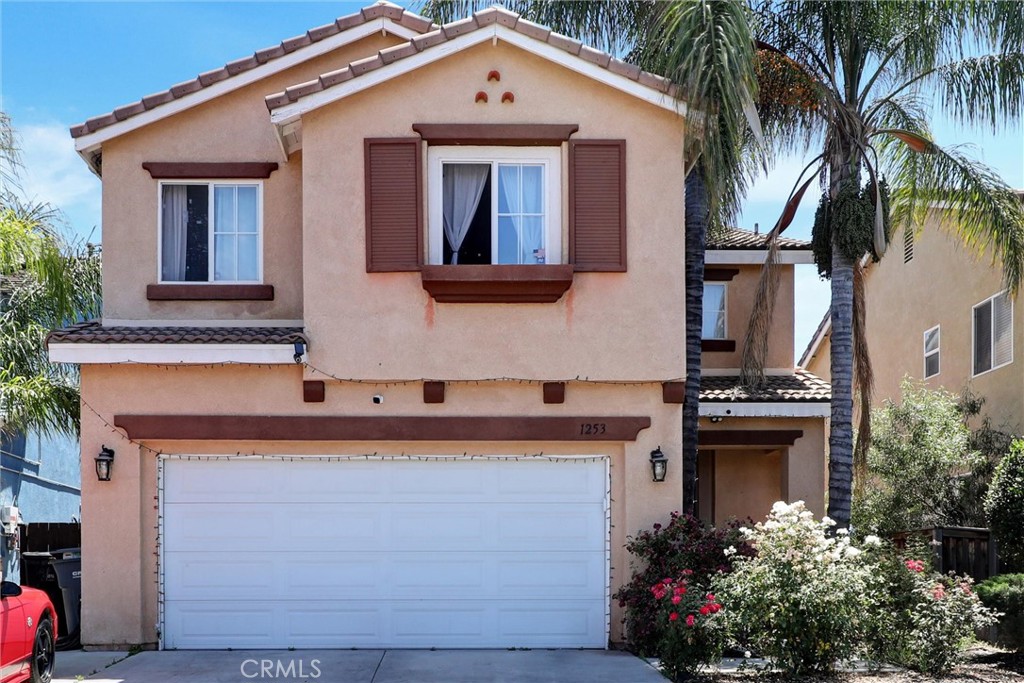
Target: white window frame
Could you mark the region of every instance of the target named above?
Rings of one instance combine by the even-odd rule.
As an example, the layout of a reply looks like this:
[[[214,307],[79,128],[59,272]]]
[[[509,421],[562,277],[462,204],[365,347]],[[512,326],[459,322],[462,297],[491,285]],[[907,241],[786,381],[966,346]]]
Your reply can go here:
[[[922,342],[923,358],[922,375],[923,379],[930,379],[941,374],[941,326],[937,325],[923,332]],[[927,372],[927,364],[928,358],[933,355],[937,356],[938,368],[934,374],[930,375]],[[937,335],[937,344],[934,351],[928,353],[927,346],[928,335],[934,331]]]
[[[524,164],[540,164],[544,166],[545,180],[545,264],[563,264],[565,256],[562,251],[561,180],[561,147],[462,146],[429,146],[428,151],[428,264],[443,265],[444,242],[443,220],[442,177],[443,164],[448,162],[492,164],[491,189],[491,210],[492,236],[497,235],[497,213],[498,189],[497,174],[493,171],[497,163],[506,162]],[[497,252],[497,243],[492,238],[492,262]]]
[[[221,284],[262,284],[264,275],[263,266],[263,179],[175,179],[159,181],[157,189],[157,217],[158,223],[157,246],[157,280],[158,284],[193,285],[199,286]],[[190,281],[164,280],[162,269],[162,236],[163,230],[162,215],[163,187],[175,185],[206,185],[208,189],[208,214],[209,218],[208,237],[208,279],[204,281]],[[256,187],[257,193],[256,215],[257,219],[257,280],[215,280],[215,231],[214,195],[213,187],[218,185],[233,186],[249,186]]]
[[[971,356],[970,361],[972,378],[980,376],[1006,366],[1012,364],[1014,359],[1013,344],[1014,316],[1014,301],[1012,297],[1007,297],[1010,305],[1010,324],[1009,324],[1011,339],[1009,360],[998,365],[994,364],[995,360],[995,347],[996,339],[994,301],[998,298],[1007,294],[1008,290],[1003,290],[972,306],[971,315]],[[976,309],[986,304],[990,304],[992,308],[990,319],[991,328],[990,333],[991,355],[993,365],[988,369],[975,373],[975,356],[977,339],[976,332]]]
[[[703,306],[706,299],[702,301],[702,339],[729,339],[728,310],[729,312],[729,287],[727,282],[705,282],[704,285],[705,290],[709,286],[721,286],[723,289],[722,306],[723,312],[723,335],[720,337],[703,337],[703,322],[704,310]]]

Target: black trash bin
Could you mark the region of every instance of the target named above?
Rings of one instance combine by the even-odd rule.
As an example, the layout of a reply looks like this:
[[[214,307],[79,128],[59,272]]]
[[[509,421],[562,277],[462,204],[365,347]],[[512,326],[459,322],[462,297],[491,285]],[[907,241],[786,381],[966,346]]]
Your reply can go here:
[[[23,584],[43,590],[47,593],[57,610],[58,632],[57,649],[64,650],[78,648],[80,641],[81,578],[81,548],[67,548],[48,551],[22,553],[23,576]]]

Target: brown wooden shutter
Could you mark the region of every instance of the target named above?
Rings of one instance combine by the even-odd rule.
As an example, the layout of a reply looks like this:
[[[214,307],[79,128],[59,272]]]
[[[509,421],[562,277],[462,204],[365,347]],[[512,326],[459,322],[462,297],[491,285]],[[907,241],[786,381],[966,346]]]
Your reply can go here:
[[[626,144],[624,140],[570,140],[569,148],[569,259],[576,271],[626,271],[626,230],[625,163]]]
[[[368,272],[418,271],[422,263],[422,219],[421,142],[419,138],[365,139],[366,267]]]

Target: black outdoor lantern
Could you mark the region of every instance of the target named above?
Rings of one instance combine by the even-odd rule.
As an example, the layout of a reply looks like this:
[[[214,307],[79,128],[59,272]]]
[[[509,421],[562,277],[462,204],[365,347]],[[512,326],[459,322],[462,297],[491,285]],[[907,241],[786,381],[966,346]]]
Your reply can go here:
[[[652,478],[654,482],[664,482],[667,474],[667,465],[668,459],[659,447],[650,452],[650,460],[652,471]]]
[[[97,477],[99,481],[110,481],[113,461],[115,453],[114,450],[103,445],[100,452],[95,458],[95,465]]]

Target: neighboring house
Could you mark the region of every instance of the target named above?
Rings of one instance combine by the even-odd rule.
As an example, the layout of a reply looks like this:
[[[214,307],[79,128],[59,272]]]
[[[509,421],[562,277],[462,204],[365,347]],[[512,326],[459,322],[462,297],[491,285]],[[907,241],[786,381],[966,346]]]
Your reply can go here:
[[[816,514],[824,514],[823,490],[825,479],[825,419],[829,416],[831,391],[828,383],[808,372],[793,368],[792,352],[794,329],[794,265],[813,262],[810,243],[780,237],[779,267],[781,278],[771,328],[763,388],[752,393],[741,386],[739,374],[742,346],[766,254],[766,235],[735,229],[709,242],[706,253],[699,447],[699,508],[701,517],[721,524],[730,518],[761,517],[777,500],[804,500]]]
[[[898,236],[883,260],[866,268],[865,277],[867,339],[875,378],[873,406],[880,406],[887,400],[900,401],[900,385],[904,377],[958,394],[966,388],[985,399],[981,414],[990,419],[993,428],[1012,433],[1024,432],[1024,374],[1019,365],[1024,356],[1024,317],[1014,310],[1020,298],[1007,295],[1000,266],[988,256],[978,257],[939,224],[941,214],[933,213],[921,231]],[[830,378],[830,319],[826,315],[799,361],[799,365],[823,378]]]
[[[683,246],[686,109],[667,95],[667,81],[496,8],[442,28],[389,4],[379,4],[72,128],[78,151],[103,181],[104,319],[50,334],[51,360],[82,364],[83,642],[90,646],[158,645],[165,648],[358,647],[603,647],[622,638],[619,607],[609,597],[629,576],[626,536],[679,510],[684,317]],[[747,399],[735,393],[736,353],[710,351],[702,468],[713,481],[705,513],[762,516],[776,497],[803,498],[819,513],[824,505],[822,386],[792,369],[792,268],[788,266],[771,350],[773,380],[791,387]],[[757,245],[709,251],[709,275],[727,286],[724,337],[738,338],[763,252]],[[115,450],[111,480],[98,482],[92,462],[104,445]],[[665,481],[652,481],[652,458],[659,448],[668,459]],[[733,490],[756,491],[744,503]]]
[[[76,440],[63,436],[49,437],[33,432],[14,436],[0,435],[0,507],[12,505],[18,507],[22,524],[41,522],[71,522],[80,519],[80,488],[79,445]],[[4,537],[0,537],[0,572],[5,580],[20,582],[20,558]]]

